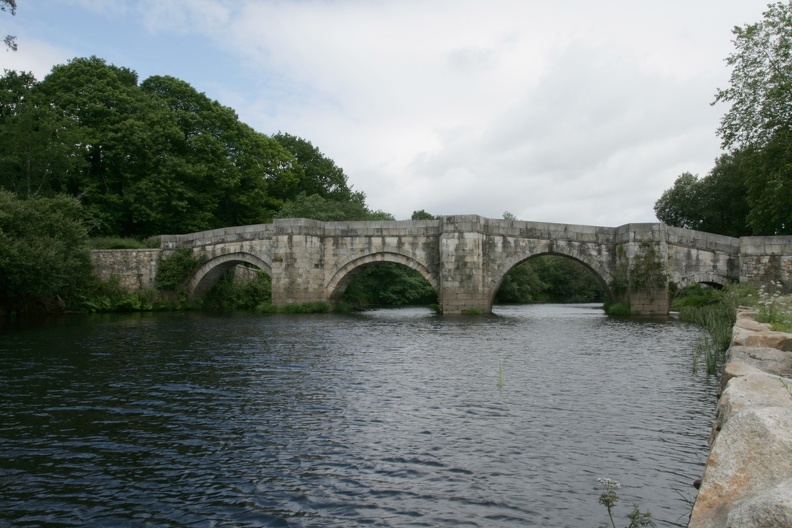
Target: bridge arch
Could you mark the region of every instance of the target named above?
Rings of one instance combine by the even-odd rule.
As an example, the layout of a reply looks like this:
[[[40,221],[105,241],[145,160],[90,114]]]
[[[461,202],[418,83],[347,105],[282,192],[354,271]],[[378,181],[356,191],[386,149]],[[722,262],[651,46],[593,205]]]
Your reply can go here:
[[[253,254],[244,252],[235,252],[222,255],[212,258],[200,266],[194,273],[187,286],[188,295],[193,298],[200,297],[208,293],[221,277],[227,271],[234,266],[241,264],[248,264],[265,271],[268,275],[272,276],[272,272],[271,265],[267,262]]]
[[[611,274],[602,264],[595,259],[587,258],[584,261],[580,256],[558,251],[545,251],[526,256],[527,255],[515,255],[506,260],[499,268],[499,272],[493,277],[491,294],[490,299],[490,307],[494,304],[497,293],[506,277],[512,269],[527,261],[538,257],[547,256],[557,256],[564,257],[579,263],[592,273],[602,286],[605,294],[609,299],[613,300],[614,296],[610,288],[609,281]]]
[[[671,281],[675,283],[678,290],[697,284],[702,284],[717,288],[721,288],[726,286],[733,280],[723,274],[708,270],[683,276],[684,277],[669,277]]]
[[[439,295],[439,282],[437,278],[425,265],[411,257],[399,253],[387,252],[378,252],[349,260],[335,271],[326,285],[329,300],[334,303],[339,302],[346,288],[358,273],[368,266],[380,263],[389,262],[403,265],[420,273]]]

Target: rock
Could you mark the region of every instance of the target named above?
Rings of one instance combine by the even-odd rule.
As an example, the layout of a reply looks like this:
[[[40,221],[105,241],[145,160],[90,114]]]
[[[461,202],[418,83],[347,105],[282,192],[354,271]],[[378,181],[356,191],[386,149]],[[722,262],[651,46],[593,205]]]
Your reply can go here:
[[[752,322],[751,318],[756,314],[740,309],[733,331],[733,342],[729,352],[729,360],[724,368],[716,422],[710,439],[711,449],[688,528],[792,528],[792,335],[770,330],[769,325]]]
[[[759,506],[778,503],[778,498],[773,494],[791,490],[779,486],[779,482],[787,481],[792,474],[792,410],[778,407],[764,408],[749,407],[728,417],[713,444],[697,499],[692,512],[689,528],[713,528],[727,526],[727,519],[732,511],[739,518],[761,518]],[[736,526],[769,528],[763,524],[745,524]],[[789,501],[792,495],[787,495],[785,500]],[[761,493],[765,498],[756,498]],[[738,506],[744,507],[741,514]]]
[[[770,347],[732,346],[730,352],[730,361],[738,361],[742,363],[751,365],[765,372],[785,377],[792,378],[792,352],[777,349]]]
[[[787,479],[767,493],[756,495],[742,502],[728,514],[726,528],[787,528],[792,527],[792,479]]]

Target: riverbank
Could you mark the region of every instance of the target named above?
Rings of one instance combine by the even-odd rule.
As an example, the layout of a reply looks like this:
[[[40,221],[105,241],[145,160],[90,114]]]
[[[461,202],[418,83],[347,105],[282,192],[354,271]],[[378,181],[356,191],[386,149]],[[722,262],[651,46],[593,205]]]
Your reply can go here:
[[[734,327],[728,362],[724,368],[715,424],[710,438],[711,450],[688,528],[767,528],[792,526],[792,334],[770,330],[770,324],[756,322],[756,311],[740,307]]]

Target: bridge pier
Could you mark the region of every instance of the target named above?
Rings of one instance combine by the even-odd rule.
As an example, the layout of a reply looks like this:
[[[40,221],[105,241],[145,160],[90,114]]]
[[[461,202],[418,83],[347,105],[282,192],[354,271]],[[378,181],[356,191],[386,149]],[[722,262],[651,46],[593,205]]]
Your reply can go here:
[[[440,261],[440,287],[438,293],[439,301],[444,314],[490,313],[492,295],[487,286],[486,261],[482,256],[487,246],[484,218],[473,215],[451,216],[441,218],[441,231],[439,243]]]

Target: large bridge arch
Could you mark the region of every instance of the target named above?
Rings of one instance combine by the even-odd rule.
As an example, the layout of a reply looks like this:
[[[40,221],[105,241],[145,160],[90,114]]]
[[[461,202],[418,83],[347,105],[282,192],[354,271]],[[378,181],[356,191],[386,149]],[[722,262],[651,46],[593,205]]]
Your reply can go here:
[[[403,265],[416,271],[423,276],[439,296],[439,280],[424,264],[413,258],[399,253],[389,252],[377,252],[349,260],[338,268],[332,275],[326,286],[329,300],[334,303],[340,301],[341,297],[349,284],[359,272],[367,267],[375,264],[389,262]]]
[[[612,300],[614,297],[609,284],[611,273],[598,261],[588,258],[584,261],[581,256],[558,251],[545,251],[536,253],[529,255],[515,255],[506,260],[499,268],[498,273],[493,277],[492,284],[492,289],[490,299],[490,307],[494,304],[495,297],[502,284],[506,277],[514,268],[527,261],[544,256],[557,256],[564,257],[579,263],[592,273],[601,284],[607,297]]]
[[[224,273],[234,266],[241,264],[248,264],[265,271],[268,275],[272,276],[272,269],[270,264],[259,257],[250,253],[242,252],[235,252],[222,255],[212,258],[200,266],[193,274],[187,285],[187,293],[192,298],[201,297],[211,290]]]

